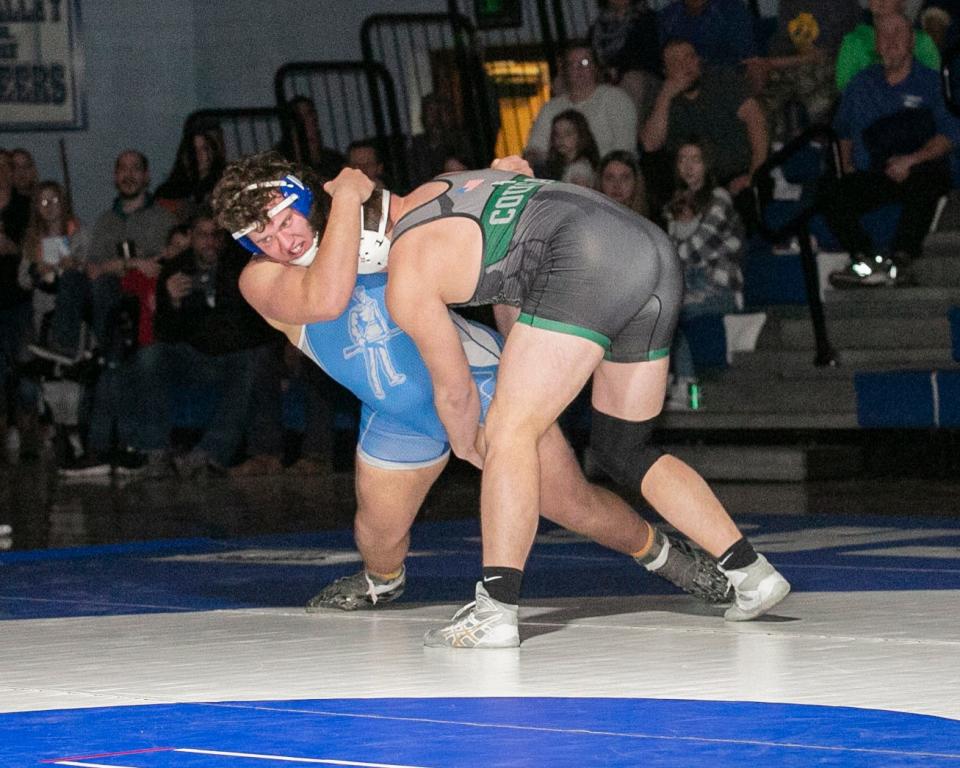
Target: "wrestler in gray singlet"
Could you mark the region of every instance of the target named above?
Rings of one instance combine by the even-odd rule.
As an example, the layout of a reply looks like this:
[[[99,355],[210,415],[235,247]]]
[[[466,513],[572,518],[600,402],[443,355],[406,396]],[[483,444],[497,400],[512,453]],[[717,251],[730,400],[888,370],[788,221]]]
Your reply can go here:
[[[542,180],[500,171],[486,170],[443,175],[435,180],[448,184],[450,189],[402,217],[393,230],[393,242],[414,227],[457,215],[477,221],[483,236],[483,260],[476,290],[467,306],[504,303],[522,308],[518,322],[588,338],[604,347],[607,359],[617,362],[634,362],[661,358],[668,354],[682,301],[682,270],[669,237],[651,222],[597,192],[575,185]]]

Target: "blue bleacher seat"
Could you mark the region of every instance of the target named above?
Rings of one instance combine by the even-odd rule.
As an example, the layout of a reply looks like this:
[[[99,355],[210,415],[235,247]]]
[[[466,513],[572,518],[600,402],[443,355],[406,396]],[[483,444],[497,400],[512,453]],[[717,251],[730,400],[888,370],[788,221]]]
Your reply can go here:
[[[859,372],[855,374],[854,381],[856,393],[858,425],[867,428],[918,428],[933,427],[936,423],[934,391],[936,380],[931,370],[906,370],[879,372]]]
[[[939,412],[938,417],[939,427],[952,428],[960,427],[960,370],[940,370],[937,375]]]
[[[722,315],[707,315],[680,322],[689,344],[696,370],[700,372],[707,368],[720,369],[727,367],[726,343],[726,334]]]

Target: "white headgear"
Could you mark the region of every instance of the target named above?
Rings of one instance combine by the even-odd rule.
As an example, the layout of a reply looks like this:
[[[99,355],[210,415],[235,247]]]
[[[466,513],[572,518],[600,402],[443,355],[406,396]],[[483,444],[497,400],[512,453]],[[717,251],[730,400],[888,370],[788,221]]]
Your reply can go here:
[[[387,266],[390,247],[390,241],[385,234],[388,222],[390,191],[382,190],[381,216],[377,230],[368,230],[363,227],[364,211],[361,204],[361,225],[358,268],[358,274],[369,274],[381,271]]]

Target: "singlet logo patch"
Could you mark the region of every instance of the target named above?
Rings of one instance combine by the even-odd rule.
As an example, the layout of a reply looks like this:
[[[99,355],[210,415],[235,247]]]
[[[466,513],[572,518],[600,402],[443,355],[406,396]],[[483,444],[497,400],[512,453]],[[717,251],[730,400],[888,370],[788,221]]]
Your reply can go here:
[[[524,176],[518,176],[511,180],[494,183],[494,190],[485,205],[481,218],[485,247],[483,263],[485,267],[498,262],[503,259],[507,252],[520,215],[530,198],[545,185],[553,182]]]
[[[366,293],[365,289],[361,284],[354,288],[353,300],[348,315],[348,327],[353,344],[343,349],[344,359],[350,359],[358,355],[362,355],[368,382],[376,398],[382,400],[386,398],[382,377],[386,377],[386,383],[391,387],[396,387],[406,382],[406,375],[398,371],[390,354],[389,340],[403,332],[397,327],[391,328],[382,309],[377,301]]]
[[[462,194],[470,192],[482,185],[485,180],[478,178],[470,179],[461,186],[452,191],[456,194]]]

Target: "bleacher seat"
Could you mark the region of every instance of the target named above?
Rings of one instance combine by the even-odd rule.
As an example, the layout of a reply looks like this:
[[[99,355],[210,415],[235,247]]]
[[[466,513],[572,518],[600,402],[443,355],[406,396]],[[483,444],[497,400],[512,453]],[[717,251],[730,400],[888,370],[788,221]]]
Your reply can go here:
[[[937,379],[938,391],[938,426],[946,428],[953,428],[960,427],[960,371],[956,370],[938,371]]]
[[[727,343],[725,327],[722,315],[707,315],[700,317],[681,321],[681,327],[687,339],[696,370],[701,373],[704,369],[722,369],[727,367]]]
[[[857,419],[859,426],[866,428],[931,428],[939,425],[941,414],[938,406],[939,394],[938,382],[943,374],[930,370],[902,370],[878,372],[857,372],[854,378],[857,408]]]

